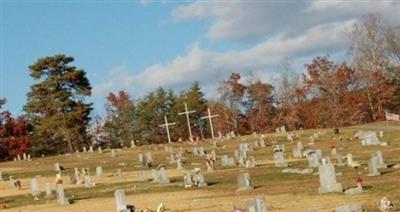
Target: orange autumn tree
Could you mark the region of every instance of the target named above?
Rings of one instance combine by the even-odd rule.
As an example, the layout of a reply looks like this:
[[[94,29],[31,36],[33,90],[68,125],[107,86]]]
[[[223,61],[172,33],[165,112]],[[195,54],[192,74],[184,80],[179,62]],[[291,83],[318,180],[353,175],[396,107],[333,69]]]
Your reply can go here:
[[[29,133],[31,130],[31,126],[27,124],[24,118],[21,116],[17,118],[12,117],[12,115],[9,111],[5,110],[1,110],[2,106],[6,103],[6,99],[0,99],[0,160],[7,160],[12,158],[18,155],[22,155],[24,153],[28,153],[31,143],[28,137]]]
[[[314,119],[312,123],[308,123],[312,126],[305,126],[308,127],[336,127],[358,123],[363,120],[365,113],[365,101],[357,94],[358,84],[354,69],[353,69],[344,63],[335,63],[331,61],[326,57],[316,57],[310,64],[306,64],[307,71],[303,76],[303,93],[308,100],[306,104],[302,105],[307,109],[304,114],[308,114],[308,118]],[[306,124],[311,121],[305,121]]]

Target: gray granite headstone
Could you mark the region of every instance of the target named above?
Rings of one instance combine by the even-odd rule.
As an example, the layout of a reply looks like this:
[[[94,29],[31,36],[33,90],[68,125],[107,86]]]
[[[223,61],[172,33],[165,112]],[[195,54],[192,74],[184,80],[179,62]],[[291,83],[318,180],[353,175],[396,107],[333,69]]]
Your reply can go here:
[[[68,199],[65,196],[64,189],[62,184],[57,184],[57,202],[62,205],[68,205],[70,204]]]
[[[322,164],[318,167],[320,182],[319,193],[338,192],[343,192],[342,186],[341,183],[337,183],[336,179],[336,175],[334,167],[331,163],[328,158],[323,158],[322,160]]]
[[[378,176],[380,175],[380,171],[379,173],[378,168],[379,160],[377,156],[373,155],[370,159],[368,163],[368,167],[369,173],[367,176]]]
[[[249,173],[241,173],[237,178],[238,185],[238,189],[235,191],[247,191],[255,189],[251,186],[250,180],[250,176]]]
[[[246,202],[246,212],[267,212],[267,206],[265,198],[260,196],[258,196],[256,197],[251,199]]]

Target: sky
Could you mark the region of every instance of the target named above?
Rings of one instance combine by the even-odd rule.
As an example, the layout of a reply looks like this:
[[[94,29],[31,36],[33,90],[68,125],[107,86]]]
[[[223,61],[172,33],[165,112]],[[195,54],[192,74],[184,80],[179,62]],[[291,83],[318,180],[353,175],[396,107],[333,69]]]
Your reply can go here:
[[[66,54],[75,58],[73,65],[85,70],[93,89],[92,96],[87,100],[94,103],[94,114],[104,114],[105,97],[110,92],[125,90],[135,99],[160,86],[178,91],[187,88],[195,81],[199,81],[208,98],[215,98],[217,85],[234,71],[271,83],[276,82],[282,70],[279,66],[286,60],[290,59],[294,71],[303,73],[304,65],[316,56],[327,55],[338,60],[344,60],[350,44],[348,36],[353,26],[365,13],[380,13],[390,25],[400,25],[400,1],[339,1],[313,0],[295,1],[291,0],[211,1],[161,1],[143,0],[139,1],[81,0],[56,1],[44,0],[38,1],[0,0],[0,97],[7,97],[6,108],[16,115],[20,114],[26,101],[26,94],[34,82],[29,75],[28,66],[39,58],[56,54]]]

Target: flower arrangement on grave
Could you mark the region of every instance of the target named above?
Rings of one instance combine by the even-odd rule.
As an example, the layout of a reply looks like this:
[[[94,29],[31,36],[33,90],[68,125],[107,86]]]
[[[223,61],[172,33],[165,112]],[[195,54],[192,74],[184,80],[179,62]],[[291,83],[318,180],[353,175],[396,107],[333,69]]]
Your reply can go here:
[[[356,179],[357,186],[361,187],[362,186],[363,178],[360,176],[359,175]]]
[[[335,149],[336,148],[336,144],[330,144],[330,149]]]

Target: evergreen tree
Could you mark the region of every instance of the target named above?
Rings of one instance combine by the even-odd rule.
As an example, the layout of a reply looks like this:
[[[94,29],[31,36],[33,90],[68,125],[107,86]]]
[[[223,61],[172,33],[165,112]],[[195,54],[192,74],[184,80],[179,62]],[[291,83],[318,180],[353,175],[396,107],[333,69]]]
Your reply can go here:
[[[83,144],[89,141],[86,132],[87,126],[90,120],[89,114],[92,109],[91,103],[86,103],[84,98],[91,95],[91,87],[89,81],[86,77],[85,71],[69,64],[74,61],[73,57],[62,55],[55,55],[38,59],[35,63],[29,66],[30,76],[35,80],[39,82],[31,86],[30,90],[27,94],[28,99],[24,108],[33,126],[32,141],[33,141],[32,148],[35,153],[57,153],[72,152]]]
[[[167,116],[169,122],[176,121],[176,114],[172,113],[172,109],[176,103],[176,97],[171,89],[167,91],[161,87],[155,91],[151,92],[142,99],[138,101],[136,112],[137,120],[136,129],[143,142],[150,143],[163,143],[167,142],[165,129],[161,128],[159,125],[164,124],[164,116]],[[176,136],[172,126],[170,130],[172,139],[175,140]]]
[[[186,103],[189,111],[196,111],[193,113],[189,114],[190,124],[193,136],[195,137],[197,136],[202,137],[203,132],[202,130],[206,127],[207,123],[199,119],[204,115],[204,114],[207,109],[207,100],[206,100],[198,82],[196,80],[189,89],[181,93],[179,97],[177,98],[175,106],[172,113],[177,114],[180,112],[184,112],[185,108],[184,104]],[[179,133],[179,137],[188,138],[189,134],[187,124],[186,115],[179,115],[176,119],[180,127],[175,131]]]

